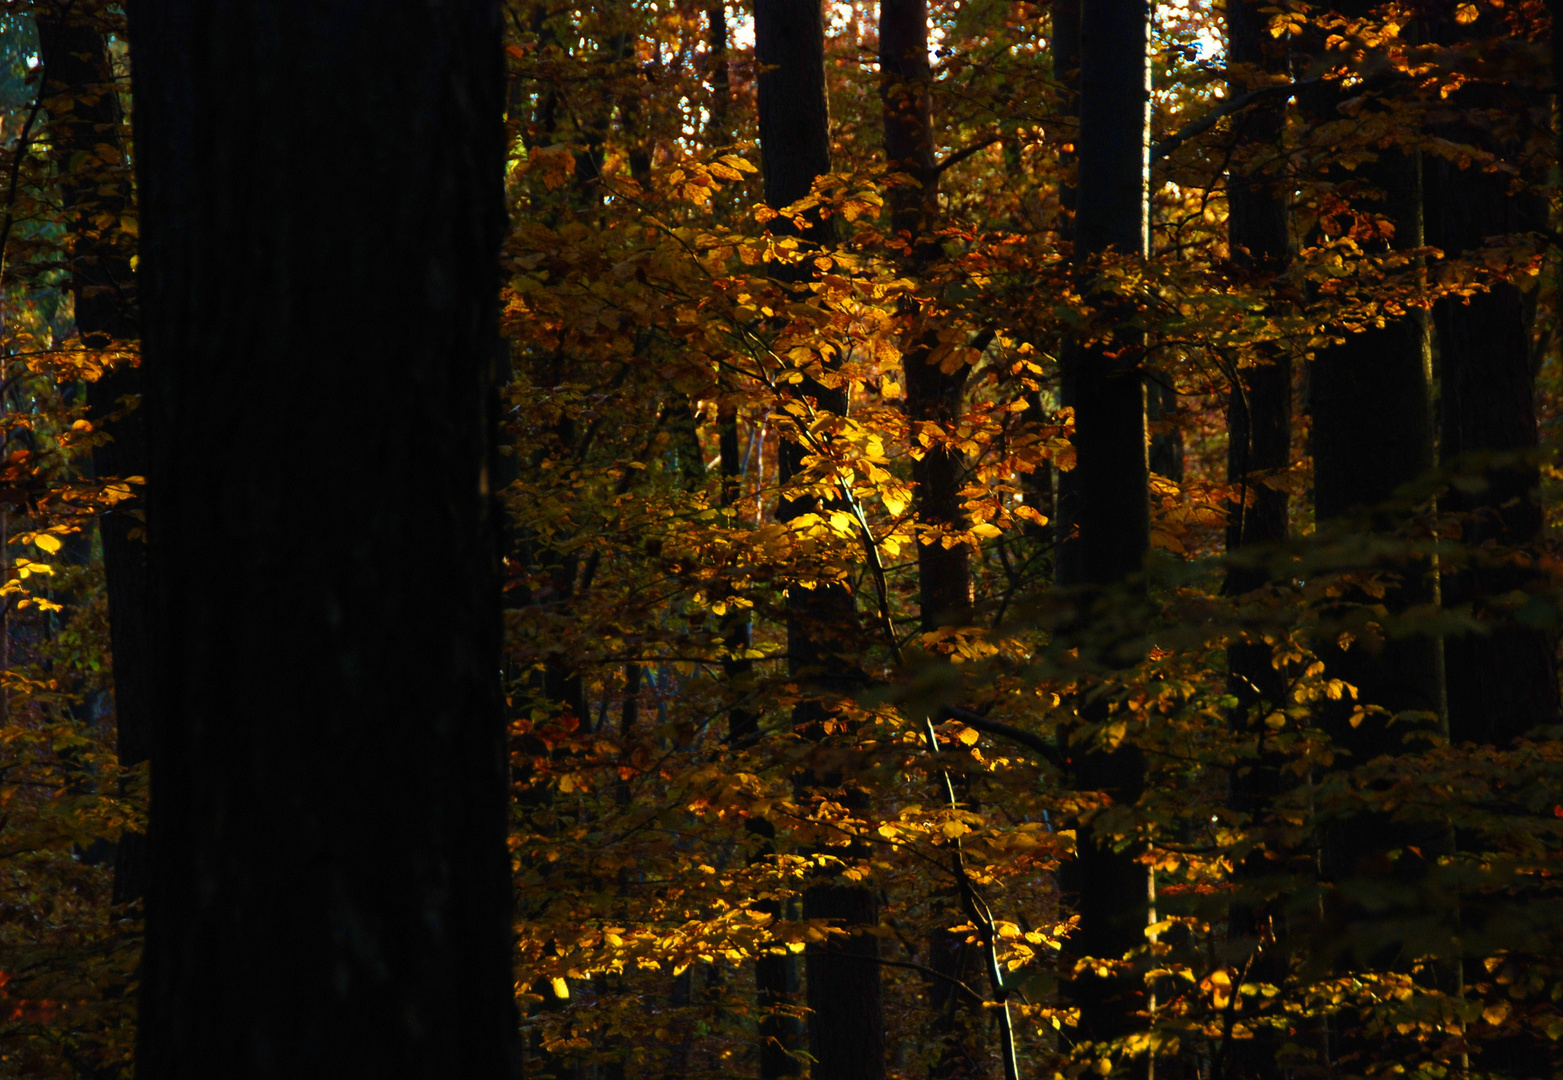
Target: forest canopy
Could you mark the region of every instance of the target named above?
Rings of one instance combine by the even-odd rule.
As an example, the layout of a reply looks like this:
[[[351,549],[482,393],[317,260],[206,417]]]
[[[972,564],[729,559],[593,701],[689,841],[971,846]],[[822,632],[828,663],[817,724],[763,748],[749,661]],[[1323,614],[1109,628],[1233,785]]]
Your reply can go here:
[[[1558,87],[1563,11],[1540,0],[1180,0],[627,0],[589,8],[526,0],[316,5],[300,0],[12,0],[0,17],[0,1078],[368,1075],[585,1080],[726,1076],[831,1080],[1545,1078],[1563,1069],[1563,774],[1558,655],[1563,620],[1563,411]]]

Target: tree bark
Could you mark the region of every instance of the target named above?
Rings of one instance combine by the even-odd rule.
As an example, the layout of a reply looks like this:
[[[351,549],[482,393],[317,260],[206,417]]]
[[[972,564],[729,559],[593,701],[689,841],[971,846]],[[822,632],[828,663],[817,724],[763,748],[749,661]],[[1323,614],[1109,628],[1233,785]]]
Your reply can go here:
[[[1078,207],[1074,224],[1076,256],[1083,264],[1108,251],[1127,256],[1148,254],[1149,87],[1148,10],[1143,0],[1087,0],[1082,9],[1081,98]],[[1148,543],[1149,508],[1147,486],[1145,399],[1137,349],[1119,346],[1122,354],[1114,359],[1098,348],[1079,358],[1076,409],[1082,580],[1091,585],[1112,585],[1139,571]]]
[[[1095,256],[1146,257],[1149,243],[1149,10],[1144,0],[1084,0],[1081,12],[1079,179],[1074,234],[1076,260],[1087,274]],[[1118,332],[1114,356],[1099,346],[1075,350],[1072,376],[1075,398],[1080,573],[1087,589],[1098,594],[1138,573],[1148,547],[1149,517],[1145,394],[1139,368],[1141,356],[1132,333]],[[1149,880],[1133,846],[1114,851],[1112,836],[1099,836],[1088,820],[1077,829],[1077,858],[1071,863],[1063,885],[1074,896],[1081,923],[1066,942],[1066,961],[1083,956],[1118,959],[1144,943],[1149,910]],[[1088,965],[1069,979],[1066,993],[1080,1012],[1077,1039],[1095,1044],[1128,1034],[1143,1022],[1135,1017],[1145,1006],[1144,980],[1134,973],[1101,976]],[[1111,751],[1083,748],[1073,750],[1075,787],[1106,792],[1117,803],[1134,803],[1144,784],[1144,756],[1130,744]],[[1081,706],[1086,719],[1102,719],[1097,702]]]
[[[892,187],[890,202],[892,230],[905,249],[904,264],[912,273],[924,269],[939,254],[933,230],[938,210],[938,177],[934,157],[931,108],[932,73],[928,57],[928,28],[926,0],[881,0],[879,29],[882,103],[887,164],[910,180]],[[948,624],[965,625],[971,615],[970,549],[963,543],[947,547],[936,540],[917,544],[920,618],[926,631]],[[968,368],[964,365],[948,373],[930,360],[937,337],[923,329],[909,343],[903,361],[907,392],[907,412],[916,429],[928,424],[949,432],[960,420]],[[918,523],[940,530],[961,530],[966,524],[961,496],[965,470],[961,453],[936,444],[912,462]],[[906,312],[917,323],[916,300]]]
[[[160,0],[131,5],[141,234],[140,268],[150,445],[149,522],[156,732],[152,750],[151,861],[137,1072],[145,1080],[367,1075],[508,1078],[516,1027],[509,949],[511,915],[495,535],[487,486],[503,193],[503,83],[498,5],[248,3]],[[438,548],[439,574],[418,570]]]
[[[140,337],[131,259],[136,246],[121,224],[132,210],[128,171],[122,146],[120,107],[103,33],[71,4],[56,0],[37,12],[52,152],[60,179],[60,191],[68,232],[68,265],[78,333],[84,346],[101,349]],[[146,543],[130,534],[142,525],[133,514],[141,507],[138,499],[120,503],[99,518],[110,620],[117,752],[121,766],[136,766],[147,759],[151,734],[148,682],[151,672]],[[143,382],[140,366],[118,366],[88,386],[88,404],[95,429],[111,434],[111,441],[93,448],[93,470],[99,479],[146,476],[147,454],[144,414],[130,403],[140,399]],[[146,835],[126,832],[115,849],[114,902],[134,902],[145,895],[148,846]]]

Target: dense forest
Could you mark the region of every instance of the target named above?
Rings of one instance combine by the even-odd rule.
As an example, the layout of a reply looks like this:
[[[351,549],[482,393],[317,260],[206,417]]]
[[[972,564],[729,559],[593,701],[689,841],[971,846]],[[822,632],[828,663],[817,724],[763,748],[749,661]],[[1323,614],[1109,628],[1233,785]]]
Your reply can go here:
[[[1542,1078],[1563,1074],[1563,832],[1563,383],[1562,4],[1527,0],[625,0],[584,8],[542,0],[7,0],[0,19],[0,1078],[811,1078],[815,1080]]]

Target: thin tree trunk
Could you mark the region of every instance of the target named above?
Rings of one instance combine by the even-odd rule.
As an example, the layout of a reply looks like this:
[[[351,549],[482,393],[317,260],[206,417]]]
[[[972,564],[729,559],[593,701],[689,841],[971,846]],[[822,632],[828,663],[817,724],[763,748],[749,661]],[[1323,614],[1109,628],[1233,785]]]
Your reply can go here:
[[[503,229],[503,76],[498,5],[233,3],[163,0],[131,6],[141,227],[140,280],[148,381],[149,525],[157,728],[152,753],[152,853],[137,1069],[143,1080],[349,1076],[509,1078],[517,1025],[510,962],[511,917],[495,537],[487,486],[496,348],[497,252]],[[441,573],[418,574],[437,536]]]
[[[1229,554],[1284,541],[1289,531],[1289,498],[1285,490],[1261,482],[1290,466],[1292,427],[1292,373],[1290,353],[1273,347],[1261,355],[1259,364],[1236,371],[1228,400],[1228,480],[1242,494],[1229,505],[1226,543]],[[1287,177],[1277,171],[1281,160],[1287,103],[1278,99],[1257,105],[1243,118],[1237,163],[1228,174],[1228,235],[1231,265],[1259,288],[1287,266],[1291,255]],[[1273,665],[1270,645],[1257,640],[1228,645],[1229,688],[1238,703],[1231,715],[1234,730],[1257,743],[1257,757],[1232,774],[1230,804],[1257,825],[1265,821],[1282,789],[1280,763],[1268,743],[1267,712],[1285,705],[1286,676]],[[1229,942],[1250,957],[1249,981],[1280,985],[1285,975],[1278,907],[1263,891],[1263,882],[1276,869],[1258,852],[1236,868],[1235,877],[1255,892],[1236,898],[1229,909]],[[1259,0],[1229,0],[1226,11],[1229,64],[1250,66],[1257,75],[1286,76],[1289,66],[1286,43],[1268,33],[1268,18]],[[1277,1080],[1283,1074],[1277,1057],[1283,1041],[1271,1028],[1257,1028],[1249,1040],[1229,1040],[1212,1071],[1214,1079]],[[1229,566],[1224,590],[1237,597],[1264,585],[1268,576],[1262,565],[1238,561]],[[1229,94],[1235,97],[1257,88],[1247,77],[1229,78]]]
[[[711,89],[710,110],[707,143],[715,149],[730,145],[734,139],[731,117],[731,104],[732,96],[729,63],[729,35],[725,2],[714,2],[707,8],[708,50],[707,59]]]
[[[69,267],[77,330],[85,347],[100,348],[140,337],[132,265],[134,242],[120,226],[132,207],[121,138],[119,100],[103,35],[98,26],[71,18],[77,6],[56,0],[38,12],[41,57],[47,82],[43,92],[50,115],[50,145],[60,177],[61,198],[69,232]],[[147,760],[151,740],[148,682],[151,672],[146,543],[130,535],[142,525],[132,514],[141,507],[138,499],[120,503],[100,518],[112,650],[117,752],[121,766],[135,766]],[[93,449],[93,469],[99,479],[146,476],[147,454],[144,414],[133,405],[142,395],[141,367],[121,365],[88,386],[88,403],[95,427],[113,439]],[[129,903],[143,898],[146,888],[148,841],[144,834],[125,833],[115,849],[114,902]]]
[[[1075,255],[1085,272],[1094,256],[1109,252],[1130,258],[1148,255],[1149,93],[1149,12],[1146,0],[1084,0],[1082,5],[1078,207],[1074,222]],[[1083,583],[1097,594],[1138,573],[1148,546],[1149,518],[1145,399],[1134,338],[1120,332],[1114,356],[1100,347],[1076,350],[1073,359],[1076,426],[1079,560]],[[1074,894],[1080,925],[1066,941],[1066,956],[1118,959],[1144,943],[1149,910],[1149,879],[1133,845],[1116,851],[1111,836],[1099,836],[1088,820],[1078,824],[1077,857],[1068,867],[1063,887]],[[1124,1036],[1144,1022],[1136,1017],[1146,1006],[1144,980],[1136,973],[1101,975],[1089,964],[1069,979],[1066,993],[1080,1012],[1077,1039],[1095,1043]],[[1130,744],[1114,750],[1073,749],[1075,787],[1106,792],[1116,803],[1133,804],[1144,786],[1144,756]],[[1101,702],[1088,702],[1081,708],[1087,719],[1100,719]]]
[[[1178,397],[1171,372],[1160,369],[1147,371],[1146,384],[1146,403],[1147,425],[1150,431],[1148,465],[1150,471],[1180,485],[1184,482],[1185,449],[1182,430],[1177,421]]]

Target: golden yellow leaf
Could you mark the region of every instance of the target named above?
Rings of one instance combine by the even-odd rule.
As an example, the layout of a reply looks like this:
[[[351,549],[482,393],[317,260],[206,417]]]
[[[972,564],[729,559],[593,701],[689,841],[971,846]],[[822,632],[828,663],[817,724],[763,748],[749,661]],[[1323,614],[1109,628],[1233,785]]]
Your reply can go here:
[[[570,998],[570,993],[568,985],[565,979],[557,977],[551,978],[551,988],[556,998],[563,1000]]]
[[[59,551],[62,545],[58,537],[47,533],[42,533],[34,537],[33,542],[36,546],[47,553],[53,554]]]

